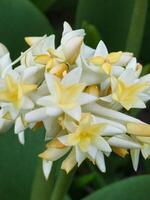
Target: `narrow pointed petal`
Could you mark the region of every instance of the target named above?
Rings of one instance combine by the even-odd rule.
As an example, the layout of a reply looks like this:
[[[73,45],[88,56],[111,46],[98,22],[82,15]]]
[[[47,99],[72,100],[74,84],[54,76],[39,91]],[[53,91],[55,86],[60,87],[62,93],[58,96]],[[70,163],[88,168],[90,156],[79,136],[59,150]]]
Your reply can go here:
[[[83,68],[78,67],[72,70],[64,76],[63,81],[62,79],[62,84],[67,85],[65,86],[72,85],[78,83],[79,83],[81,77],[82,69]]]
[[[44,175],[46,180],[48,180],[52,167],[53,162],[45,160],[43,160],[42,166]]]
[[[100,170],[100,171],[105,172],[106,172],[106,168],[105,163],[104,156],[102,152],[98,151],[97,155],[96,156],[96,163],[98,167]]]
[[[139,144],[133,140],[133,139],[126,135],[117,135],[119,136],[114,136],[109,139],[108,138],[108,143],[112,146],[123,148],[128,148],[126,149],[135,148],[139,148],[141,147],[140,144]]]
[[[66,159],[62,162],[61,169],[65,170],[67,174],[72,170],[77,163],[76,161],[75,150],[73,149],[69,154]]]
[[[137,171],[139,160],[140,153],[140,149],[132,149],[130,150],[131,156],[131,158],[134,170]]]
[[[108,55],[108,51],[103,41],[101,40],[97,46],[96,49],[94,56],[99,56],[106,57]]]

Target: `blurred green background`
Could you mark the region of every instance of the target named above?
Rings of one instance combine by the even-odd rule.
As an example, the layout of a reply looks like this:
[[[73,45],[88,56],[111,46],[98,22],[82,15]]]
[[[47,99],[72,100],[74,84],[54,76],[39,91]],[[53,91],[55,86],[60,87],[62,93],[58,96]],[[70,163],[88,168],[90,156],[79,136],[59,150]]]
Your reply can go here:
[[[100,39],[104,40],[107,46],[110,51],[126,50],[134,52],[140,62],[145,66],[144,71],[150,71],[150,1],[148,0],[0,0],[0,42],[4,43],[10,51],[12,60],[19,56],[20,52],[25,50],[27,46],[24,41],[24,36],[40,36],[47,34],[56,33],[56,44],[58,44],[61,36],[63,22],[66,21],[70,23],[73,28],[85,28],[86,33],[85,42],[94,48]],[[26,131],[26,143],[23,147],[18,141],[12,130],[7,133],[0,135],[0,200],[46,200],[49,195],[59,168],[59,163],[57,163],[52,175],[47,182],[44,179],[42,171],[40,173],[36,166],[38,162],[39,169],[41,164],[37,156],[44,148],[44,130],[42,129],[35,132]],[[103,174],[94,166],[90,163],[86,161],[77,172],[73,180],[72,185],[66,198],[75,200],[83,198],[89,194],[93,193],[87,200],[100,200],[98,199],[112,200],[117,198],[125,200],[138,199],[143,200],[150,199],[150,191],[148,186],[150,185],[150,176],[144,176],[136,178],[132,178],[126,181],[105,187],[106,186],[126,178],[150,173],[150,160],[145,161],[141,158],[139,167],[137,172],[133,171],[129,156],[124,159],[112,154],[112,157],[106,159],[107,173]],[[132,115],[136,115],[146,122],[150,122],[149,118],[150,114],[149,109],[140,112],[135,110],[130,111]],[[40,195],[45,187],[45,194]],[[39,185],[35,183],[40,179]],[[97,194],[92,192],[98,190]]]

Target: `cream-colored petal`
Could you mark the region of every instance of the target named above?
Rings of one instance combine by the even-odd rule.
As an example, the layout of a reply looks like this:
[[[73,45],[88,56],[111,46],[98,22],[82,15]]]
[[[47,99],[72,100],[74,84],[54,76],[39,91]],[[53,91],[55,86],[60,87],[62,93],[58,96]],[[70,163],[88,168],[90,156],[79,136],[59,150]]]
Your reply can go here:
[[[75,151],[73,148],[72,150],[64,161],[62,162],[61,169],[65,170],[67,174],[74,168],[77,163],[76,160]]]
[[[106,172],[106,169],[104,157],[103,153],[100,151],[99,150],[96,156],[96,164],[100,170],[100,171],[105,172]]]
[[[131,158],[134,170],[137,171],[139,161],[140,149],[132,149],[130,150]]]
[[[82,69],[83,68],[78,67],[72,70],[64,76],[63,81],[62,79],[62,84],[64,84],[66,86],[72,85],[78,83],[79,83],[81,77]]]
[[[133,123],[128,123],[127,126],[127,132],[132,135],[141,136],[150,136],[150,125],[148,124]]]
[[[98,43],[98,44],[96,48],[94,56],[101,56],[105,58],[108,54],[108,52],[107,48],[102,40]]]
[[[126,135],[117,135],[119,136],[114,136],[109,139],[108,138],[108,143],[113,146],[117,147],[130,149],[131,148],[139,148],[141,147],[139,143],[135,142],[133,139]]]
[[[53,162],[45,160],[43,160],[42,166],[44,175],[46,180],[48,180],[52,167]]]

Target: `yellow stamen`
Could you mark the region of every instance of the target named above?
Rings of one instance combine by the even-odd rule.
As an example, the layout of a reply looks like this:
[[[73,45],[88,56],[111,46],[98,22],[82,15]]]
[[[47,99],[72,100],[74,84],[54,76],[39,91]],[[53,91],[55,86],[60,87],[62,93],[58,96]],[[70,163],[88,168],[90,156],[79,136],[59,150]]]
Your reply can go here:
[[[9,75],[7,76],[6,77],[6,89],[1,89],[0,92],[0,101],[3,101],[12,103],[18,108],[20,105],[23,95],[25,95],[33,91],[37,88],[37,85],[33,84],[29,84],[19,83],[15,82],[11,76]]]
[[[117,79],[119,80],[114,79],[116,82],[116,88],[112,95],[113,99],[114,99],[119,102],[122,106],[128,110],[133,107],[134,107],[134,105],[138,99],[137,100],[138,96],[137,98],[138,93],[142,92],[143,91],[148,88],[150,84],[148,83],[136,83],[132,85],[126,85],[124,81]]]

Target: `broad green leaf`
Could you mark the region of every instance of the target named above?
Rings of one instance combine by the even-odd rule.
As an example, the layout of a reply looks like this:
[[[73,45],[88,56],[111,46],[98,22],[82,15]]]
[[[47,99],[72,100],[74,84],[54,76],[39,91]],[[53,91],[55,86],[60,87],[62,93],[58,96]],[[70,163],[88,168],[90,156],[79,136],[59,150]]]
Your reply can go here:
[[[24,41],[24,37],[27,36],[43,36],[41,35],[52,33],[52,29],[48,21],[45,17],[30,1],[24,0],[0,0],[0,42],[4,43],[7,46],[11,53],[13,59],[19,55],[21,51],[25,50],[26,46],[27,47]]]
[[[42,11],[48,11],[49,9],[53,4],[56,0],[43,0],[45,1],[41,0],[30,0]]]
[[[115,199],[122,200],[149,200],[150,198],[150,191],[149,187],[150,183],[150,175],[143,175],[145,176],[134,177],[121,181],[118,182],[114,184],[112,184],[102,189],[97,191],[90,195],[82,199],[85,200],[99,200],[103,199],[108,200],[117,200]]]
[[[30,195],[32,183],[36,168],[36,163],[38,154],[43,151],[45,143],[44,142],[44,136],[43,129],[41,129],[36,132],[26,131],[26,142],[24,146],[19,143],[17,137],[13,132],[13,128],[9,132],[0,135],[0,183],[1,187],[0,192],[0,198],[3,200],[26,200],[30,199]],[[1,0],[0,3],[0,41],[6,45],[10,51],[13,59],[17,56],[20,55],[20,51],[24,51],[26,47],[24,40],[24,36],[43,36],[41,35],[52,33],[52,29],[48,21],[45,17],[31,2],[22,0]]]
[[[42,152],[44,148],[44,137],[43,130],[40,129],[39,131],[35,132],[27,131],[26,134],[26,142],[24,146],[20,144],[19,144],[17,136],[11,131],[8,132],[0,135],[0,186],[1,184],[0,191],[0,198],[3,200],[26,200],[30,199],[30,195],[33,178],[35,173],[38,154]]]
[[[103,40],[109,48],[109,49],[114,51],[117,50],[123,50],[125,47],[127,36],[127,34],[129,30],[130,23],[130,19],[132,14],[134,2],[134,0],[125,0],[127,1],[121,0],[106,0],[108,1],[100,0],[79,0],[78,8],[77,11],[76,22],[77,26],[81,26],[83,22],[83,21],[87,21],[87,23],[94,25],[99,31]]]
[[[135,55],[138,56],[140,52],[141,48],[141,46],[143,38],[145,24],[146,20],[146,16],[148,8],[148,1],[146,0],[136,0],[134,4],[133,13],[131,17],[131,24],[129,30],[128,36],[127,37],[126,50],[129,51],[134,52]]]

